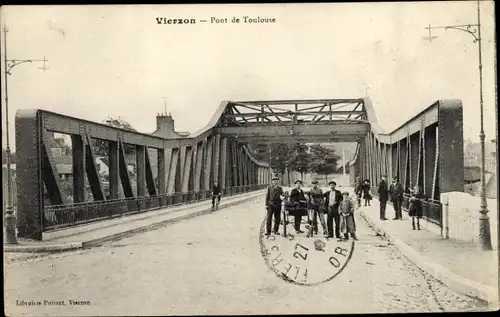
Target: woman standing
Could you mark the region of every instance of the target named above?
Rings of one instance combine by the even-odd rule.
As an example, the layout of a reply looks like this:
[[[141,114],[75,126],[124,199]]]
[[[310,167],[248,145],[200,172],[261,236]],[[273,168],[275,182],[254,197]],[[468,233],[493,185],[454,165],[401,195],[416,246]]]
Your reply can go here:
[[[417,218],[417,227],[419,231],[420,229],[419,219],[422,218],[422,199],[424,198],[422,194],[419,186],[415,186],[413,190],[410,189],[411,195],[410,199],[409,200],[409,215],[412,219],[412,226],[414,231],[415,229],[415,218]]]
[[[370,202],[372,198],[370,192],[371,187],[370,185],[370,181],[369,179],[365,179],[363,183],[362,188],[364,203],[365,203],[364,206],[371,206],[370,203]]]

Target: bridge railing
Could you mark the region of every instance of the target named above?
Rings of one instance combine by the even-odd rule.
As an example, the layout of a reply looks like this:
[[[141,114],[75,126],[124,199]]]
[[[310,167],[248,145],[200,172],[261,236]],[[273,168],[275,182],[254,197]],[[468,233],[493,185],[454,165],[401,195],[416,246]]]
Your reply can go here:
[[[50,231],[102,220],[164,208],[203,201],[211,198],[211,192],[206,190],[183,192],[151,196],[136,197],[110,200],[47,206],[44,213],[44,231]],[[223,189],[223,196],[231,196],[246,192],[263,189],[268,185],[246,185],[244,186],[237,186]]]
[[[442,205],[439,201],[431,199],[422,199],[422,215],[424,219],[442,228],[443,223],[442,222]],[[402,210],[408,212],[409,208],[409,200],[412,195],[405,193],[403,196]],[[378,198],[377,188],[372,185],[371,190],[372,195]],[[392,205],[392,202],[388,201],[389,204]]]

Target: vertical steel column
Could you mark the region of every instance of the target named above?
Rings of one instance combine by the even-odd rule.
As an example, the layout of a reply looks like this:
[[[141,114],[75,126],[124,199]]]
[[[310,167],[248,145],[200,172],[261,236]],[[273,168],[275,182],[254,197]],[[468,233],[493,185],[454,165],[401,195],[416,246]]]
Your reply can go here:
[[[359,176],[363,181],[366,177],[366,167],[365,169],[366,159],[365,143],[362,139],[359,143],[359,149],[360,159],[361,157],[359,164]]]
[[[42,135],[43,125],[40,112],[36,110],[18,110],[15,117],[16,167],[17,207],[17,217],[18,236],[42,241],[43,222],[44,214],[44,184],[42,174]]]
[[[108,146],[108,153],[109,167],[108,165],[109,173],[109,199],[119,199],[119,143],[116,141],[109,141]]]
[[[440,118],[438,126],[439,130],[439,141],[438,145],[440,150],[439,164],[440,168],[439,173],[439,192],[463,191],[465,181],[463,172],[464,168],[463,137],[463,119],[462,106],[461,102],[453,101],[439,101],[438,116]]]
[[[421,174],[422,172],[423,192],[425,196],[427,192],[426,179],[426,155],[425,136],[425,126],[426,122],[424,117],[424,121],[422,123],[421,147],[422,155],[421,157],[422,161],[422,167]]]
[[[434,124],[424,129],[427,130],[424,135],[425,157],[424,175],[425,193],[428,197],[432,198],[433,192],[432,193],[433,188],[433,184],[434,166],[436,158],[436,150],[437,152],[436,143],[436,137],[435,135],[437,130],[437,126],[438,125]]]
[[[220,154],[221,152],[221,160],[220,164],[221,166],[220,184],[222,189],[226,189],[226,182],[228,174],[228,169],[227,148],[227,138],[223,138],[221,141]]]
[[[72,159],[73,167],[72,165],[73,187],[73,203],[85,202],[85,176],[86,178],[85,169],[85,148],[83,140],[81,135],[71,135],[72,149]]]
[[[183,169],[182,182],[182,192],[184,193],[188,193],[189,191],[189,183],[191,170],[192,166],[193,149],[191,146],[185,148],[185,157]]]
[[[195,161],[194,187],[194,191],[198,193],[200,193],[199,192],[201,188],[202,174],[204,169],[203,168],[204,145],[204,142],[198,142],[196,145]]]
[[[402,156],[401,151],[402,153],[401,144],[401,140],[398,140],[396,146],[396,165],[395,163],[396,169],[396,175],[401,183],[402,180]]]
[[[214,145],[213,166],[213,182],[218,181],[220,184],[220,171],[219,173],[220,167],[220,147],[221,149],[220,142],[220,136],[218,133],[216,136],[215,134]]]
[[[158,194],[163,196],[166,192],[166,166],[165,153],[165,149],[158,149],[157,152],[158,172],[158,186],[159,186],[158,190]]]
[[[241,145],[238,144],[237,147],[237,152],[238,170],[239,182],[240,186],[241,186],[245,185],[244,181],[244,177],[243,164],[244,166],[243,160],[242,149]]]
[[[212,163],[212,156],[213,142],[213,138],[209,138],[204,141],[206,145],[205,150],[206,148],[205,155],[204,176],[204,189],[208,191],[210,191],[211,187]]]
[[[375,147],[373,143],[373,133],[370,132],[370,137],[369,135],[370,141],[370,180],[373,187],[375,180]]]
[[[233,166],[232,181],[233,187],[235,187],[239,185],[238,180],[239,182],[238,167],[238,160],[237,149],[237,145],[235,141],[232,141],[231,144],[232,165]]]
[[[137,180],[136,178],[137,184],[137,197],[141,197],[145,196],[145,183],[146,179],[145,162],[145,147],[140,145],[136,145],[136,174]]]
[[[438,177],[439,173],[439,161],[441,157],[440,152],[439,134],[439,130],[440,129],[436,128],[435,133],[436,147],[434,164],[434,168],[432,180],[432,191],[431,195],[433,200],[439,199],[439,188],[438,190],[439,185],[439,181]]]
[[[170,163],[168,167],[169,171],[168,176],[167,189],[167,193],[170,194],[175,193],[177,189],[176,182],[178,172],[179,168],[178,166],[179,164],[180,149],[178,148],[174,148],[171,150],[171,154]]]
[[[168,190],[170,175],[170,171],[172,163],[172,155],[173,149],[171,148],[166,148],[164,152],[165,158],[165,186],[167,195],[169,193]]]
[[[242,163],[243,179],[243,185],[246,186],[249,184],[248,162],[246,154],[242,146],[240,148],[240,154],[242,159]]]

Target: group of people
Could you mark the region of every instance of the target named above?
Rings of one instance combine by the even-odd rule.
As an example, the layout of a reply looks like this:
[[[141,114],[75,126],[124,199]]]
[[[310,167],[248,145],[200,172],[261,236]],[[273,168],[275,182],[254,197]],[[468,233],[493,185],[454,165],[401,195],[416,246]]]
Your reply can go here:
[[[393,177],[393,181],[389,186],[387,183],[387,175],[382,175],[381,181],[379,183],[377,189],[378,197],[380,204],[380,220],[384,221],[388,220],[385,215],[386,211],[387,202],[391,200],[395,213],[393,220],[402,220],[402,204],[404,200],[404,186],[399,182],[399,178],[396,176]],[[411,196],[409,200],[408,214],[412,219],[412,226],[413,230],[420,230],[420,224],[419,219],[422,218],[422,199],[425,198],[419,186],[415,186],[409,189]],[[370,180],[367,179],[362,182],[357,176],[355,192],[358,198],[358,204],[361,205],[361,198],[364,198],[365,202],[365,206],[370,205],[369,201],[371,200],[370,187]]]
[[[331,238],[335,237],[340,241],[349,240],[349,233],[353,239],[358,240],[355,233],[356,229],[354,218],[354,203],[349,197],[349,193],[336,190],[336,181],[329,181],[330,190],[323,192],[318,186],[318,181],[312,181],[312,189],[308,192],[304,192],[302,188],[303,182],[300,180],[296,180],[294,188],[290,191],[289,202],[284,203],[286,207],[294,217],[294,227],[297,234],[303,233],[301,226],[303,216],[310,211],[310,217],[313,233],[318,234],[318,217],[323,229],[324,237]],[[272,179],[272,185],[268,187],[265,202],[267,211],[266,226],[266,235],[270,235],[272,230],[274,234],[279,234],[279,227],[281,219],[281,211],[283,199],[285,194],[281,186],[279,186],[279,178],[276,177]],[[272,229],[272,218],[274,218],[274,226]],[[325,223],[324,215],[328,215]]]

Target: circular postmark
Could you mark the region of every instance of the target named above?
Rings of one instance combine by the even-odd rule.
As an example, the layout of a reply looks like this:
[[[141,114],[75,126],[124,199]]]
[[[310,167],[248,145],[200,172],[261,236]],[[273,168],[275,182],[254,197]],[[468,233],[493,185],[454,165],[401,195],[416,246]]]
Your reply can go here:
[[[308,286],[312,286],[324,283],[330,281],[342,272],[350,260],[354,251],[355,241],[351,239],[347,241],[340,242],[333,238],[326,238],[320,235],[309,237],[304,233],[300,234],[296,234],[288,233],[286,237],[282,235],[275,235],[265,236],[265,218],[261,227],[259,239],[262,257],[263,257],[269,269],[279,277],[287,282],[299,285]]]

